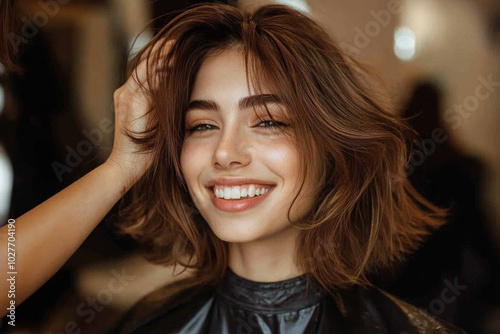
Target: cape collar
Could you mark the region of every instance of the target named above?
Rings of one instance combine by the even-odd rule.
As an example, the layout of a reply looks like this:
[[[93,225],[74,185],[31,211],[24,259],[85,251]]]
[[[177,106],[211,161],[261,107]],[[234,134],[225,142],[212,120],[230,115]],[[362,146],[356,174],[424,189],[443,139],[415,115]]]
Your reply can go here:
[[[258,282],[249,280],[240,276],[235,273],[228,267],[225,275],[222,281],[217,287],[216,292],[230,303],[254,310],[273,311],[297,310],[311,306],[317,303],[322,298],[326,296],[326,292],[316,283],[311,279],[308,280],[307,274],[284,280],[275,282]]]

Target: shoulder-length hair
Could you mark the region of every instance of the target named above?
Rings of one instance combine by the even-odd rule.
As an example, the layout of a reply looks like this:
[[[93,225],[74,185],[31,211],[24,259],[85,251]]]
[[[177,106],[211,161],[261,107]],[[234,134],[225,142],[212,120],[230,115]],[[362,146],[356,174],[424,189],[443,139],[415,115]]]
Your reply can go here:
[[[154,152],[154,164],[143,178],[133,186],[121,206],[119,227],[122,233],[129,235],[145,248],[146,259],[166,265],[178,264],[194,270],[195,275],[177,285],[215,284],[223,277],[228,264],[228,244],[217,238],[197,210],[190,197],[180,167],[180,158],[184,133],[184,118],[197,72],[206,57],[216,52],[237,48],[244,54],[248,79],[258,92],[266,89],[279,96],[289,112],[297,147],[301,155],[303,180],[309,167],[320,165],[324,181],[316,186],[317,202],[304,220],[290,223],[302,230],[298,242],[296,257],[297,264],[331,294],[355,284],[369,285],[367,275],[374,270],[388,266],[416,248],[426,235],[444,223],[449,210],[437,207],[421,196],[409,183],[405,171],[412,143],[417,135],[392,108],[376,101],[358,63],[347,56],[319,25],[306,15],[283,5],[262,6],[252,13],[245,13],[235,7],[219,4],[196,5],[176,14],[130,64],[130,73],[144,58],[158,67],[147,75],[151,88],[155,79],[158,86],[147,92],[151,105],[149,126],[143,134],[128,133],[146,151]],[[174,40],[169,53],[152,52],[154,46],[164,47],[169,40]]]

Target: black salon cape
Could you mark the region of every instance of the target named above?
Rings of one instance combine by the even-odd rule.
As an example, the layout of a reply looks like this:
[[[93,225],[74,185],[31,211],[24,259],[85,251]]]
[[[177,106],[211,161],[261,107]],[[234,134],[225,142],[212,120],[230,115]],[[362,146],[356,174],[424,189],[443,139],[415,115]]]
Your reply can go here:
[[[199,286],[186,289],[177,294],[162,306],[147,316],[138,319],[136,314],[140,313],[140,302],[131,310],[110,333],[159,334],[171,333],[190,334],[202,333],[225,334],[275,333],[284,334],[315,333],[325,334],[338,333],[390,333],[405,334],[438,333],[465,333],[465,332],[377,288],[367,288],[355,287],[342,293],[344,305],[341,311],[336,302],[316,284],[312,283],[306,292],[306,274],[293,278],[277,282],[254,282],[237,275],[229,267],[222,282],[215,287]]]

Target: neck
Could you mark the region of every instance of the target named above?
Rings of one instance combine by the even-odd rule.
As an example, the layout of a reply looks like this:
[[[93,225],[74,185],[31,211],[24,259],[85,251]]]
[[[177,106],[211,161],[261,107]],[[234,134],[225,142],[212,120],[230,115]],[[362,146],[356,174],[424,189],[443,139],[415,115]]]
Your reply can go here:
[[[306,273],[298,268],[295,264],[294,257],[297,237],[300,231],[294,227],[290,227],[285,231],[281,231],[273,236],[266,238],[243,243],[229,243],[229,266],[233,272],[242,277],[252,281],[261,282],[275,282],[299,276]]]

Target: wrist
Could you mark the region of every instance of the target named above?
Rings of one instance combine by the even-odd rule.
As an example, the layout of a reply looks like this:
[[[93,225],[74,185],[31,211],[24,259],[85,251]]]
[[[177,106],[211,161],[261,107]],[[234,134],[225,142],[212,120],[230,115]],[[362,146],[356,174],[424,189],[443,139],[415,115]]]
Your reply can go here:
[[[113,185],[118,186],[122,196],[129,190],[133,183],[127,175],[123,167],[119,164],[108,158],[102,165],[98,167],[106,174],[106,179],[112,181]]]

